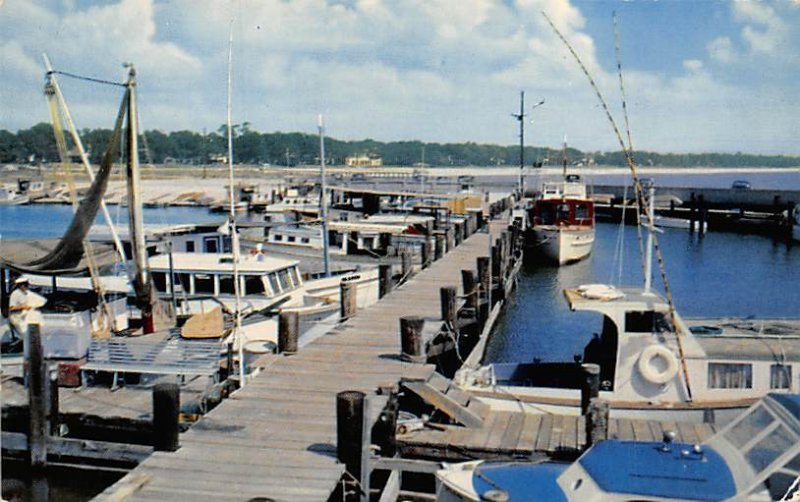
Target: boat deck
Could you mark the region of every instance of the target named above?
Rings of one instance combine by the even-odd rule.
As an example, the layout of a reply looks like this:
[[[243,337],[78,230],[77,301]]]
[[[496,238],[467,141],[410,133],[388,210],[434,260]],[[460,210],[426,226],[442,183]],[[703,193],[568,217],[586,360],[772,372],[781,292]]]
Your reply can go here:
[[[326,500],[337,487],[344,473],[344,466],[336,460],[336,393],[347,390],[373,392],[379,387],[394,387],[401,378],[425,380],[433,370],[432,366],[403,362],[400,358],[399,317],[413,315],[440,322],[440,286],[459,285],[461,269],[474,269],[477,257],[487,255],[490,235],[478,232],[376,304],[362,311],[326,335],[315,340],[292,356],[275,356],[259,374],[180,437],[181,448],[173,453],[155,453],[118,482],[99,495],[96,500],[145,500],[241,501],[253,497],[270,497],[280,500]],[[371,424],[384,403],[373,395],[370,399]]]

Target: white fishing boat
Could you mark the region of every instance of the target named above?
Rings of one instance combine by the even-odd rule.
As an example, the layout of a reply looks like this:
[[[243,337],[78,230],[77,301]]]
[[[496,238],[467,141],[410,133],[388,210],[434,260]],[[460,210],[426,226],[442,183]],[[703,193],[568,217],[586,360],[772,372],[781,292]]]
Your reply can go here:
[[[676,443],[671,434],[665,434],[663,442],[607,440],[597,443],[572,463],[552,461],[519,461],[515,462],[477,461],[447,465],[436,473],[437,487],[437,502],[496,501],[596,502],[637,500],[660,501],[729,500],[796,500],[800,469],[797,462],[800,451],[800,395],[777,394],[768,396],[745,412],[702,444]]]
[[[533,236],[536,244],[546,258],[560,265],[578,261],[588,256],[591,252],[595,238],[594,202],[587,196],[586,186],[578,175],[566,175],[562,182],[544,183],[540,197],[535,200],[531,216]]]
[[[18,205],[27,204],[30,200],[29,196],[19,193],[15,184],[6,184],[4,185],[0,185],[0,205]]]
[[[571,310],[596,313],[602,316],[600,332],[593,335],[576,361],[560,362],[495,363],[462,377],[468,388],[491,405],[500,409],[521,406],[540,413],[581,414],[582,363],[597,364],[600,371],[600,397],[609,401],[612,417],[694,422],[713,421],[724,423],[768,392],[799,392],[797,377],[800,372],[800,321],[783,320],[683,319],[660,294],[640,288],[617,288],[612,286],[593,284],[564,291]]]

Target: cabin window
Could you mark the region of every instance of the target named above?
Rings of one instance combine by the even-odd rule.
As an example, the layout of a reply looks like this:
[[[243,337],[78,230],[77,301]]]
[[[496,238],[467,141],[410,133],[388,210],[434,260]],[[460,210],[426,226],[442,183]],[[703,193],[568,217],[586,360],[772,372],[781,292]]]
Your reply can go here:
[[[251,295],[252,294],[264,294],[264,284],[260,276],[256,276],[246,275],[245,278],[245,294]]]
[[[774,420],[771,414],[765,409],[762,404],[745,413],[742,417],[723,437],[739,450],[749,442],[760,432],[772,424]]]
[[[371,249],[373,248],[374,238],[370,237],[368,238],[364,238],[362,248],[365,249]]]
[[[194,277],[194,294],[208,294],[213,295],[215,294],[214,283],[214,276],[207,274],[196,274]]]
[[[221,275],[219,278],[219,294],[227,294],[234,295],[235,293],[233,276]]]
[[[301,285],[301,281],[299,275],[298,270],[295,266],[290,269],[291,274],[291,278],[293,283],[295,287],[299,287]]]
[[[185,242],[185,252],[190,253],[196,252],[195,251],[195,242],[192,240],[190,240]]]
[[[283,236],[279,234],[277,234],[274,236],[274,240],[277,241],[283,241]]]
[[[570,205],[565,203],[563,204],[559,204],[557,208],[557,220],[570,220]]]
[[[153,272],[152,275],[153,283],[157,291],[162,292],[167,292],[166,277],[166,273],[162,272]]]
[[[713,389],[747,389],[752,388],[752,364],[728,363],[709,363],[708,368],[708,388]]]
[[[787,431],[785,427],[778,427],[754,445],[745,455],[749,464],[753,467],[756,472],[762,472],[774,462],[782,454],[786,452],[787,445],[794,444],[795,437]]]
[[[575,206],[575,216],[576,220],[584,220],[590,218],[590,213],[588,204],[581,203]]]
[[[219,252],[218,241],[217,237],[207,237],[203,239],[204,248],[204,252],[209,253],[215,253]]]
[[[291,288],[291,286],[288,269],[283,269],[278,271],[278,277],[280,285],[282,290],[287,290]]]
[[[626,312],[625,319],[625,332],[644,333],[653,333],[655,312],[651,311],[645,311],[643,312]]]
[[[542,204],[540,207],[539,217],[542,223],[540,224],[549,225],[553,224],[555,219],[554,214],[553,207],[548,204]]]
[[[185,273],[179,273],[181,274],[176,274],[177,278],[176,291],[191,292],[191,274]]]
[[[294,236],[287,236],[287,242],[294,243],[296,241],[296,237]]]
[[[304,237],[302,238],[301,239],[301,243],[306,244],[310,243],[310,239],[308,237]]]
[[[792,377],[791,366],[780,364],[773,364],[770,368],[770,389],[789,389],[791,386]]]
[[[280,288],[276,274],[276,273],[272,272],[268,276],[271,288],[276,294],[281,292],[281,288]]]
[[[232,251],[232,242],[230,236],[223,236],[222,239],[223,252],[226,253],[231,253]]]

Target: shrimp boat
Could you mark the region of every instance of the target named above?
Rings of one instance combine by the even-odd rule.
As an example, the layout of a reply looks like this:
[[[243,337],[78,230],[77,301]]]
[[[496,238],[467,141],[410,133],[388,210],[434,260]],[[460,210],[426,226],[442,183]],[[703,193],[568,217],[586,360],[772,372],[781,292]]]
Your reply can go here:
[[[663,442],[607,440],[596,443],[572,464],[552,461],[534,462],[503,462],[477,461],[448,465],[436,473],[438,502],[482,501],[495,500],[530,501],[536,500],[589,502],[635,500],[663,501],[708,500],[796,500],[798,477],[800,473],[797,462],[800,457],[800,395],[770,394],[702,444],[675,443],[672,434],[666,433]]]
[[[532,231],[535,244],[547,259],[561,265],[579,261],[588,256],[591,252],[595,238],[594,202],[588,198],[586,186],[578,174],[565,175],[563,181],[544,184],[542,190],[531,211]]]

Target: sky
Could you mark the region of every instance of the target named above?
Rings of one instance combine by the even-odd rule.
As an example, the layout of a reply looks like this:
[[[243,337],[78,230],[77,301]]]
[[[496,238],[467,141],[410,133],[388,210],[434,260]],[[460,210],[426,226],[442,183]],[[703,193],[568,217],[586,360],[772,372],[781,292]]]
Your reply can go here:
[[[589,151],[620,150],[620,145],[588,81],[542,15],[546,13],[579,54],[603,94],[623,134],[624,126],[616,59],[612,12],[618,17],[621,59],[634,149],[664,152],[737,152],[800,155],[797,132],[800,121],[800,1],[792,0],[774,2],[698,0],[205,0],[0,0],[0,128],[16,131],[50,119],[43,93],[44,71],[41,54],[46,52],[57,70],[116,81],[125,79],[124,62],[136,64],[140,122],[142,129],[213,131],[225,123],[228,44],[230,29],[233,33],[233,120],[263,132],[284,131],[316,132],[317,114],[324,114],[328,135],[341,139],[407,140],[509,144],[518,143],[518,123],[510,114],[518,111],[520,90],[526,92],[526,144],[555,147],[566,137],[570,146]],[[78,128],[112,128],[122,89],[60,77],[59,81]]]

